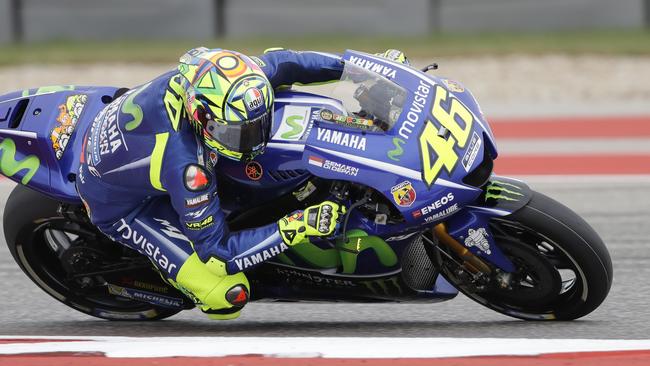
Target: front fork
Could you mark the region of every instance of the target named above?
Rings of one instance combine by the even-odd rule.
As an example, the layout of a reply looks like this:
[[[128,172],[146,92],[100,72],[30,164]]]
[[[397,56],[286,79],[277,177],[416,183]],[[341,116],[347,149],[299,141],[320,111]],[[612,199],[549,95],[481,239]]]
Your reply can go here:
[[[454,215],[445,222],[437,225],[433,228],[433,233],[438,239],[441,244],[447,246],[464,261],[464,265],[470,272],[490,274],[492,270],[488,262],[502,271],[509,273],[516,271],[516,267],[498,246],[491,231],[489,223],[492,218],[508,216],[526,205],[532,197],[532,191],[524,182],[506,177],[492,176],[475,202],[467,206],[460,212]]]

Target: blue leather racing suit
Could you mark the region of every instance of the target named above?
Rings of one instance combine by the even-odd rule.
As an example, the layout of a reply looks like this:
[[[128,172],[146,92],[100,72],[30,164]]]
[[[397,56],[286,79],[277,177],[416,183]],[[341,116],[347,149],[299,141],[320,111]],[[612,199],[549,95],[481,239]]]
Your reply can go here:
[[[265,260],[278,254],[287,248],[278,232],[277,224],[236,232],[229,232],[217,195],[217,183],[213,173],[217,155],[204,149],[188,122],[182,102],[179,73],[173,70],[116,98],[98,114],[84,136],[84,149],[77,181],[78,189],[93,223],[105,234],[147,256],[169,280],[176,281],[182,266],[193,254],[206,264],[213,258],[225,264],[225,273],[231,275],[251,268],[252,258],[260,258],[259,253],[264,253]],[[339,56],[324,53],[274,50],[254,59],[262,68],[274,88],[295,83],[310,83],[339,80],[343,66]],[[197,166],[208,174],[195,176],[199,181],[188,182],[187,169],[197,170]]]

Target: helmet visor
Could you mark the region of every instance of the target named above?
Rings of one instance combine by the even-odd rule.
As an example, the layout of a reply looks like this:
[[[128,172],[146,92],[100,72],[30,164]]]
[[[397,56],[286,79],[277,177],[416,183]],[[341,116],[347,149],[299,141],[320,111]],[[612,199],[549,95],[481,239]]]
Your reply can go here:
[[[268,112],[256,118],[244,121],[234,122],[224,122],[211,119],[207,120],[205,126],[206,133],[213,139],[229,150],[245,154],[261,149],[267,142],[270,134],[271,116],[271,111]]]

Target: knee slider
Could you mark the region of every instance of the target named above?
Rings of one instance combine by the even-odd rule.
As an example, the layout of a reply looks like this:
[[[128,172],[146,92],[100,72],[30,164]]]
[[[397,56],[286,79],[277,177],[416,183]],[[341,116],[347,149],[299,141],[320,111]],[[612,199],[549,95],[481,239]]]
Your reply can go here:
[[[237,317],[239,313],[249,300],[250,296],[250,286],[246,276],[242,273],[238,273],[224,277],[210,292],[205,298],[201,300],[203,304],[201,310],[212,318],[217,319],[231,319]]]

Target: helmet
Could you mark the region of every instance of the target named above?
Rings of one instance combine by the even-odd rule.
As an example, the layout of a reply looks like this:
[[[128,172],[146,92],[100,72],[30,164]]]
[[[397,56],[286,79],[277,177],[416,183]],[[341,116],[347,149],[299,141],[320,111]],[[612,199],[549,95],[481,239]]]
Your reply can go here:
[[[183,101],[191,124],[206,146],[229,158],[240,161],[250,160],[263,151],[269,139],[273,112],[273,90],[269,81],[264,73],[254,61],[245,55],[232,51],[217,49],[212,50],[202,47],[191,50],[181,57],[178,69],[181,75],[181,86],[185,93]]]

